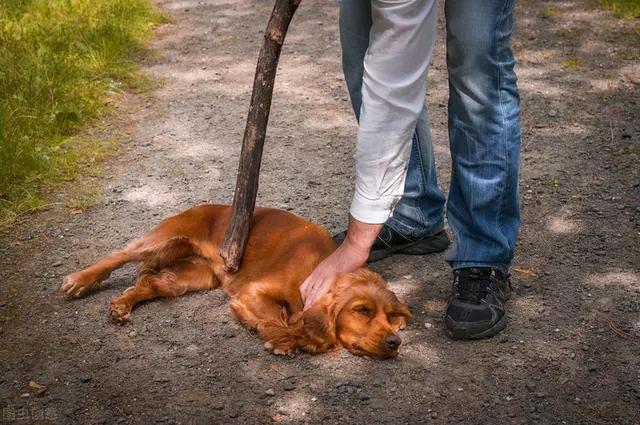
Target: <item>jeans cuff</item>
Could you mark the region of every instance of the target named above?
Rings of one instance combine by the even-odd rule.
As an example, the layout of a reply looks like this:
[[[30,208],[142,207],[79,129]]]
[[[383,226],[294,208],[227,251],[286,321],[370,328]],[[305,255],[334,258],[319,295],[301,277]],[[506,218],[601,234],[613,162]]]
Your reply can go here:
[[[435,225],[425,224],[412,225],[405,222],[400,218],[392,215],[386,222],[385,224],[401,235],[417,238],[432,236],[444,230],[444,221],[441,221]]]
[[[511,263],[502,263],[480,262],[462,262],[456,261],[454,262],[449,262],[453,270],[464,268],[475,267],[489,267],[496,268],[502,272],[505,276],[508,274],[510,267]]]

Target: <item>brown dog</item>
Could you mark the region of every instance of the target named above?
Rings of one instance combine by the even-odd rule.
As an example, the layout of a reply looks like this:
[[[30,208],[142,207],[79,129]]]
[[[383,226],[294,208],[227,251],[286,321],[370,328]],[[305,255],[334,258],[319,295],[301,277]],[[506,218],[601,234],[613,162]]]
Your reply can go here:
[[[231,298],[230,305],[233,312],[244,325],[257,330],[265,341],[265,347],[277,354],[292,355],[298,349],[317,354],[343,345],[353,354],[384,358],[396,357],[401,341],[396,332],[412,314],[386,286],[384,280],[377,274],[364,268],[356,272],[339,276],[329,292],[312,307],[304,312],[299,287],[315,267],[336,248],[329,234],[322,227],[280,210],[257,208],[253,217],[252,228],[240,270],[232,274],[225,272],[218,250],[228,223],[230,207],[218,205],[201,205],[163,221],[152,231],[100,260],[95,264],[64,279],[61,290],[74,297],[79,297],[116,269],[129,262],[142,262],[136,283],[110,302],[110,318],[116,322],[128,321],[133,306],[139,302],[159,297],[174,297],[193,291],[222,287]]]

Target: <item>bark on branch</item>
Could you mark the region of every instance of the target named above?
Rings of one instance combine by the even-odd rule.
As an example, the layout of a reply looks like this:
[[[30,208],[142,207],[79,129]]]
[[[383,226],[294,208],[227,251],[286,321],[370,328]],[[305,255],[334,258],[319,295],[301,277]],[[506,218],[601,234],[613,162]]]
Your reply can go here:
[[[301,0],[276,0],[273,10],[264,35],[264,42],[258,58],[250,106],[242,144],[238,174],[229,223],[220,250],[220,254],[225,264],[225,269],[230,272],[236,272],[240,265],[249,234],[251,219],[253,214],[258,187],[259,173],[264,142],[272,98],[274,84],[279,57],[289,24]]]

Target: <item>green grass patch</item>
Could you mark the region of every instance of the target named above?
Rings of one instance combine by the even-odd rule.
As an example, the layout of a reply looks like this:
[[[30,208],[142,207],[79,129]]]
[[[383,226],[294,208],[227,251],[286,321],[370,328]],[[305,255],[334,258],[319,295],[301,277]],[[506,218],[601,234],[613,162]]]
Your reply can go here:
[[[564,68],[577,68],[580,64],[581,62],[579,57],[573,57],[575,58],[570,58],[560,62],[560,65]]]
[[[640,0],[602,0],[603,4],[611,9],[619,16],[629,19],[640,18]]]
[[[540,8],[540,16],[543,18],[547,19],[553,17],[557,13],[555,8],[548,6],[544,6]]]
[[[77,134],[82,125],[108,111],[107,94],[126,88],[141,91],[153,88],[154,83],[136,72],[134,57],[141,52],[153,26],[166,20],[149,0],[0,0],[0,222],[6,221],[7,217],[31,210],[47,202],[40,193],[43,186],[71,180],[76,176],[80,166],[87,161],[98,161],[110,149],[95,140],[79,141]],[[87,200],[83,200],[76,205],[87,205]]]
[[[550,186],[557,187],[561,186],[560,185],[560,181],[559,180],[554,178],[549,178],[545,183]]]

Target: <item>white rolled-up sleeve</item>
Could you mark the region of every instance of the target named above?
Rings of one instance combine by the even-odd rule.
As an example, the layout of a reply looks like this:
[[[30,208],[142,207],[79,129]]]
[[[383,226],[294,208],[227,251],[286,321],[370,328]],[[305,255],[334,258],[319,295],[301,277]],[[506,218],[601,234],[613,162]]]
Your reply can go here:
[[[356,186],[350,210],[351,216],[360,221],[373,224],[384,223],[392,213],[395,205],[402,195],[411,148],[411,143],[416,123],[423,106],[426,89],[427,72],[436,36],[437,9],[435,0],[372,0],[372,26],[368,48],[364,61],[364,71],[362,89],[362,99],[356,149]]]

